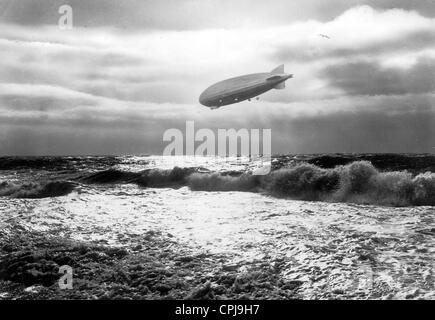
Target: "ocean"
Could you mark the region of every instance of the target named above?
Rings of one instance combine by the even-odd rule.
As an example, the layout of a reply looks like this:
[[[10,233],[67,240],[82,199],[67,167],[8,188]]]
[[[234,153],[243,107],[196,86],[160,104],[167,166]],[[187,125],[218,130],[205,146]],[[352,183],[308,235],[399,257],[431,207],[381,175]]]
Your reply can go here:
[[[272,157],[272,172],[262,176],[252,175],[253,163],[247,158],[172,157],[146,156],[0,157],[0,297],[113,298],[124,296],[142,298],[186,298],[206,290],[208,297],[218,298],[387,299],[435,299],[435,155],[391,154],[324,154],[320,155],[282,155]],[[69,261],[61,252],[72,243],[86,247],[85,253],[71,248],[72,266],[77,269],[76,291],[61,292],[56,286],[53,268]],[[104,264],[120,265],[128,280],[111,277],[104,280],[87,271],[91,263],[107,277],[113,268],[103,269]],[[139,265],[144,265],[158,275],[145,283],[134,280],[149,274],[130,268]],[[123,255],[110,255],[107,248],[123,250]],[[21,270],[10,266],[19,261]],[[109,260],[100,261],[105,254]],[[27,257],[32,255],[30,267]]]

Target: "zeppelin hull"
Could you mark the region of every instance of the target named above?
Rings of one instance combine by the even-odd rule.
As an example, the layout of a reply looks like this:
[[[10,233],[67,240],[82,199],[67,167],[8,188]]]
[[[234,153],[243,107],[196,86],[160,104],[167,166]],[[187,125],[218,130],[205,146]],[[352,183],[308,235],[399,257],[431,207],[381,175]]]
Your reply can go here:
[[[222,81],[215,84],[206,89],[201,95],[198,101],[205,106],[214,108],[241,102],[242,101],[256,97],[274,88],[280,88],[279,85],[286,81],[289,78],[293,75],[270,73],[257,73],[233,78]]]

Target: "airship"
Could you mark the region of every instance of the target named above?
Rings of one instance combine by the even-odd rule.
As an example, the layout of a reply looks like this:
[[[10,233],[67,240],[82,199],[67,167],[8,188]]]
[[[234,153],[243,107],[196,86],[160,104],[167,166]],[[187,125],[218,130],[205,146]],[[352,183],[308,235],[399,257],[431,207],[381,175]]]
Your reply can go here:
[[[285,89],[285,81],[294,76],[291,74],[286,74],[284,71],[284,65],[281,65],[267,73],[257,73],[240,76],[221,81],[208,87],[199,97],[199,103],[212,109],[216,109],[223,106],[241,102],[247,100],[251,101],[252,97],[258,100],[260,95],[272,89]]]

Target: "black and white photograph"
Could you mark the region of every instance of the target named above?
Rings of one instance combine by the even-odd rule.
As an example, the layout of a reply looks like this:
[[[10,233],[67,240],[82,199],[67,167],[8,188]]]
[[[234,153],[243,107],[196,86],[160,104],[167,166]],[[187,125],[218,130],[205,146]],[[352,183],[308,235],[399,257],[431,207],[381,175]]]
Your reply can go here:
[[[261,301],[328,300],[435,300],[435,0],[268,0],[0,0],[0,300],[110,300],[173,301],[167,312],[177,318],[223,316],[239,319],[261,313]]]

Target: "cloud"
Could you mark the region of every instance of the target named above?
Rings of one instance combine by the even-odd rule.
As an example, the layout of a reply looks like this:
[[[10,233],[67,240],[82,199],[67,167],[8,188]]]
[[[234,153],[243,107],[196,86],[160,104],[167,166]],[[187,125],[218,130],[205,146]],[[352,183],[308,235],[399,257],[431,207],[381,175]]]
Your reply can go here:
[[[262,1],[242,0],[235,1],[229,0],[187,0],[183,1],[173,0],[94,0],[90,1],[74,0],[0,0],[0,14],[1,20],[7,23],[26,25],[51,25],[56,24],[59,18],[58,9],[61,5],[68,4],[73,8],[76,27],[96,28],[109,26],[124,29],[135,30],[139,29],[170,30],[194,30],[210,28],[238,28],[265,27],[285,25],[290,22],[311,20],[326,21],[330,20],[353,7],[364,4],[383,10],[397,8],[409,11],[413,10],[424,16],[435,17],[435,7],[430,0],[330,0],[326,2],[315,0],[276,0],[271,3]]]
[[[295,50],[294,46],[284,46],[277,48],[273,54],[274,59],[285,61],[291,61],[301,63],[309,61],[313,62],[321,60],[329,60],[334,59],[338,60],[364,58],[379,58],[387,56],[391,54],[395,55],[421,52],[427,49],[434,49],[435,37],[434,31],[435,26],[428,29],[406,32],[400,32],[399,29],[395,35],[393,31],[390,36],[372,41],[368,40],[365,44],[358,46],[355,41],[344,45],[341,44],[336,46],[332,45],[325,46],[313,45]],[[333,40],[341,36],[336,34],[332,39]],[[329,40],[321,40],[324,41],[331,41]]]
[[[94,107],[76,104],[70,105],[70,98],[45,105],[46,109],[40,110],[36,104],[19,108],[9,104],[0,109],[0,122],[2,126],[3,144],[2,153],[26,153],[24,152],[67,154],[148,153],[161,154],[166,144],[161,140],[166,129],[177,128],[184,131],[186,120],[194,120],[196,129],[207,128],[214,130],[221,128],[272,128],[273,153],[356,152],[400,152],[407,151],[424,152],[432,149],[435,124],[435,94],[410,94],[408,95],[342,97],[329,100],[276,103],[264,102],[224,107],[217,112],[195,105],[126,103],[115,103],[111,99],[93,101],[97,103]],[[35,142],[30,149],[16,147],[18,137],[28,139]],[[27,140],[21,143],[29,144]]]
[[[330,66],[325,69],[325,76],[330,84],[343,90],[349,95],[393,95],[415,93],[426,93],[435,92],[435,59],[420,59],[416,64],[409,68],[404,69],[392,68],[385,68],[376,63],[364,62],[359,62],[339,64]]]
[[[342,1],[335,1],[324,15],[316,12],[324,9],[316,2],[306,0],[304,15],[319,18],[294,21],[279,12],[296,4],[278,6],[255,3],[239,26],[237,19],[225,27],[223,21],[241,13],[236,9],[248,2],[225,2],[219,7],[224,17],[207,22],[207,12],[218,9],[216,1],[203,1],[199,4],[192,0],[184,2],[180,10],[188,10],[187,17],[202,16],[191,24],[183,18],[162,26],[176,14],[170,10],[174,2],[162,2],[152,9],[162,21],[147,20],[149,13],[144,16],[144,25],[139,24],[132,15],[131,22],[126,15],[134,1],[106,2],[108,6],[97,10],[100,2],[76,2],[79,26],[87,20],[81,13],[103,12],[87,28],[77,27],[70,31],[62,31],[48,22],[48,16],[38,16],[26,10],[20,12],[14,3],[0,28],[0,49],[2,53],[0,80],[0,154],[161,153],[164,147],[161,135],[168,128],[184,128],[186,120],[194,120],[197,128],[272,128],[273,151],[279,153],[289,152],[368,151],[400,152],[406,150],[432,151],[432,138],[423,139],[423,133],[433,134],[429,125],[434,118],[434,98],[435,20],[417,12],[400,9],[381,10],[365,6],[350,8]],[[209,85],[220,80],[246,73],[267,71],[284,62],[287,70],[296,76],[287,82],[287,89],[263,94],[259,102],[245,102],[213,111],[198,105],[198,95]],[[261,16],[261,9],[267,18],[265,23],[254,24],[255,18]],[[115,14],[118,6],[118,20],[108,23]],[[393,6],[392,2],[381,1],[380,6]],[[330,40],[319,37],[320,32],[331,36]],[[120,22],[125,22],[129,27],[120,28]],[[145,8],[137,2],[139,12]],[[24,24],[26,16],[33,18]],[[277,21],[270,20],[275,13]],[[58,3],[48,1],[52,7]],[[144,26],[154,26],[152,31]]]
[[[421,57],[435,57],[435,20],[422,17],[418,13],[401,10],[377,11],[369,7],[358,7],[348,10],[330,22],[306,21],[277,27],[242,29],[219,29],[176,32],[172,31],[145,32],[121,31],[108,28],[83,29],[77,28],[70,32],[63,32],[55,27],[45,26],[36,28],[8,25],[2,25],[0,32],[0,48],[2,55],[0,81],[14,83],[35,83],[59,86],[72,90],[124,101],[195,104],[197,97],[206,86],[221,79],[246,73],[266,71],[283,62],[287,64],[287,69],[296,76],[291,82],[292,89],[264,96],[267,100],[287,102],[314,99],[331,98],[339,93],[320,77],[326,65],[341,64],[345,60],[369,59],[382,65],[397,61],[398,65],[408,66]],[[330,34],[333,39],[327,40],[318,36],[320,32]]]
[[[387,153],[431,153],[435,144],[435,115],[434,111],[391,115],[387,115],[377,112],[368,112],[361,110],[357,115],[345,112],[310,118],[295,119],[289,122],[276,123],[274,126],[287,134],[274,136],[273,146],[275,150],[279,150],[283,153]]]
[[[367,6],[360,6],[348,10],[331,21],[325,23],[313,22],[305,25],[300,31],[295,29],[288,33],[292,37],[275,43],[274,48],[271,52],[271,58],[301,63],[308,61],[351,59],[357,57],[384,59],[393,54],[403,54],[409,52],[415,53],[428,48],[434,49],[435,19],[425,18],[415,12],[406,11],[398,9],[383,11],[379,11]],[[326,39],[318,35],[327,34],[331,39]]]

